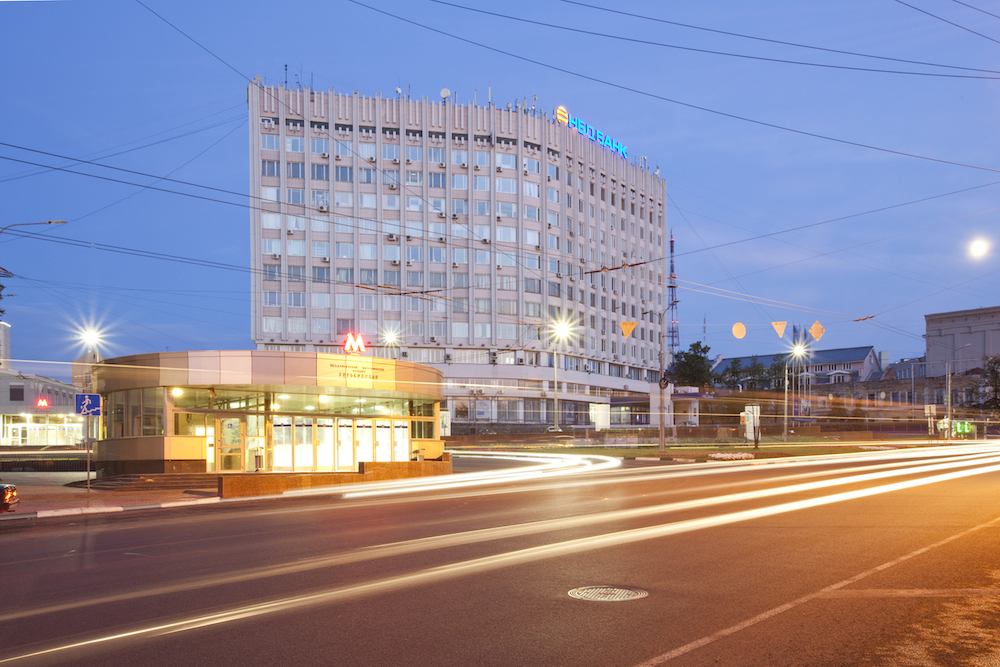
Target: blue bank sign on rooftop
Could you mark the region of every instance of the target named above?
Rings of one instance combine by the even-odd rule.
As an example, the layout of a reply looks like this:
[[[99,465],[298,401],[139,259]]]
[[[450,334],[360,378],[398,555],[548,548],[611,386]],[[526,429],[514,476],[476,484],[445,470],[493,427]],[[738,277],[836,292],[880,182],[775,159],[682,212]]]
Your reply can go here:
[[[586,136],[591,140],[621,155],[624,159],[628,159],[627,152],[627,146],[613,139],[599,130],[597,130],[582,120],[569,114],[565,107],[560,106],[555,111],[555,117],[557,122],[566,125],[570,128],[575,128],[579,134]]]

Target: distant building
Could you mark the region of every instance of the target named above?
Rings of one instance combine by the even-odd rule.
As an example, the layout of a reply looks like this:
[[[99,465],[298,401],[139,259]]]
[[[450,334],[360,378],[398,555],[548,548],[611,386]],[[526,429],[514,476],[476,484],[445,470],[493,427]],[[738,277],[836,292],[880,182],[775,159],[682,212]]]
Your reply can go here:
[[[10,367],[10,324],[0,321],[0,447],[76,446],[83,438],[82,420],[75,415],[75,395],[78,389],[72,385],[42,376],[22,373]]]
[[[740,369],[745,372],[749,370],[755,361],[762,366],[765,371],[769,370],[776,362],[783,365],[787,357],[789,361],[789,373],[793,375],[796,381],[804,385],[813,385],[836,384],[871,380],[880,377],[882,372],[880,357],[871,346],[823,350],[808,350],[800,360],[787,353],[771,354],[733,358],[717,357],[711,373],[716,377],[724,374],[738,361]],[[781,387],[782,378],[766,378],[766,385],[757,388],[766,390]]]
[[[1000,354],[1000,306],[925,315],[927,377],[945,376],[948,372],[960,373],[984,366],[984,357]]]

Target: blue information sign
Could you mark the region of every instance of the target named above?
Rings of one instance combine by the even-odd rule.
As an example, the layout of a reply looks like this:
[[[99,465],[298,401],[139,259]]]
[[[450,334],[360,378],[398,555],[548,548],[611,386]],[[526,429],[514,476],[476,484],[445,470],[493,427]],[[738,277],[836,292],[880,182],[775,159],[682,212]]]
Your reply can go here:
[[[101,398],[99,394],[75,394],[75,414],[85,416],[101,416]]]

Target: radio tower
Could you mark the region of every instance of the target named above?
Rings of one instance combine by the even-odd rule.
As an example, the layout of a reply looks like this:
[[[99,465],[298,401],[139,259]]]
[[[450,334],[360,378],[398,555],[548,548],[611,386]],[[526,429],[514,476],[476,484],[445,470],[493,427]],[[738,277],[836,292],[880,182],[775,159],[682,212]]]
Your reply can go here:
[[[669,270],[668,295],[668,307],[670,318],[670,322],[667,336],[671,359],[675,359],[680,350],[678,308],[676,276],[674,264],[674,239],[672,230],[671,229],[669,243],[669,257],[670,261]]]

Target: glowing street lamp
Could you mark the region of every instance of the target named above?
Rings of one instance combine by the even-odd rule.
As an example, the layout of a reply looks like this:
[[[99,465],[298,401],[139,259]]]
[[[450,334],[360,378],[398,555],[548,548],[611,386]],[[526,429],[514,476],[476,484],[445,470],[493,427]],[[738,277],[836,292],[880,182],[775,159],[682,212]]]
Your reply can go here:
[[[564,320],[556,321],[550,323],[550,339],[556,341],[556,346],[554,352],[553,365],[554,373],[553,378],[554,406],[553,427],[557,432],[559,429],[558,379],[557,377],[558,363],[558,347],[560,343],[564,343],[570,337],[572,326],[569,321]]]
[[[793,347],[790,354],[786,356],[784,370],[784,407],[783,430],[783,441],[787,442],[788,403],[788,367],[790,358],[800,359],[806,353],[806,346],[800,343],[796,343]]]

